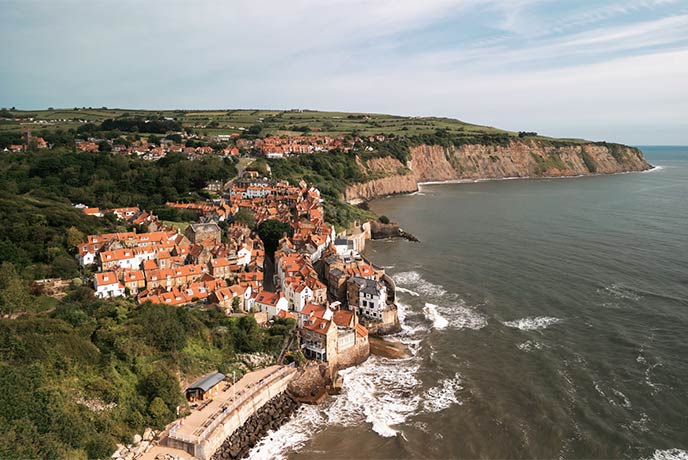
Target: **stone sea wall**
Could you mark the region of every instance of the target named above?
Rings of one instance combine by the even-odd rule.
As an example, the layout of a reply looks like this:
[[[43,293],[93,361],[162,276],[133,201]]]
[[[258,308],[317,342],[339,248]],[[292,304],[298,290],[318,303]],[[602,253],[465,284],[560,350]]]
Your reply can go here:
[[[255,446],[268,431],[275,430],[285,423],[299,407],[299,403],[286,393],[283,393],[273,398],[259,409],[245,421],[241,428],[237,429],[230,437],[225,440],[212,456],[212,460],[230,460],[239,459],[245,457],[251,448]]]

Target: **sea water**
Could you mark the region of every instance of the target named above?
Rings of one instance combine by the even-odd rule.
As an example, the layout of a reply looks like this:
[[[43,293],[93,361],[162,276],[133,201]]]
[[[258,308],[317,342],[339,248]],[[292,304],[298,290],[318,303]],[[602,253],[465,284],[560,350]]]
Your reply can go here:
[[[343,393],[319,407],[304,406],[290,422],[264,439],[251,453],[250,458],[328,459],[333,458],[626,458],[688,459],[688,186],[688,148],[647,148],[642,149],[656,169],[650,172],[591,177],[426,185],[419,194],[377,200],[370,205],[378,214],[386,214],[422,241],[369,242],[365,255],[388,270],[397,283],[402,332],[390,339],[405,342],[413,352],[410,358],[396,361],[373,356],[363,365],[344,371]]]

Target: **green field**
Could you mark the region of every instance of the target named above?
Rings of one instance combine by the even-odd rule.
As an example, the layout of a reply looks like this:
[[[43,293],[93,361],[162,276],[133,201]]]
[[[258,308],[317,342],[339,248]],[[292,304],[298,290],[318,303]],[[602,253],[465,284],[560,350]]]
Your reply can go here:
[[[128,116],[147,118],[171,117],[181,122],[184,127],[192,127],[200,134],[212,135],[238,133],[256,124],[262,127],[261,135],[296,135],[303,134],[302,129],[306,127],[314,134],[335,136],[355,133],[362,136],[382,134],[409,137],[434,133],[441,128],[451,135],[474,136],[487,135],[504,135],[515,136],[519,133],[502,130],[492,127],[471,124],[456,119],[433,117],[408,117],[382,114],[308,111],[292,111],[237,109],[197,111],[191,110],[164,110],[156,111],[117,109],[61,109],[21,111],[14,110],[10,112],[17,118],[26,118],[33,117],[33,121],[0,121],[0,132],[10,130],[21,130],[24,125],[34,130],[49,129],[73,129],[86,122],[99,123],[106,119]]]

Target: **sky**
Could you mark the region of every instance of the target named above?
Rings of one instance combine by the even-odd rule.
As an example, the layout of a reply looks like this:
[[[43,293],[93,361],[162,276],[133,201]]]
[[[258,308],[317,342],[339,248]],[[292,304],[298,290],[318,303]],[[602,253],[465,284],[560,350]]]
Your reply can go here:
[[[545,135],[613,141],[636,145],[688,145],[688,0],[175,0],[0,0],[0,107],[31,109],[78,106],[167,109],[256,108],[286,109],[295,108],[383,113],[414,116],[445,116],[516,131],[535,131]]]

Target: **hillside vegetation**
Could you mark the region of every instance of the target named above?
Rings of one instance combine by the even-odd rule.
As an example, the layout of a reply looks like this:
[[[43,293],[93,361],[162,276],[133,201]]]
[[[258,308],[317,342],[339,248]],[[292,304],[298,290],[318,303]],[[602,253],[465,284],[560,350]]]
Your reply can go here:
[[[0,142],[4,135],[19,135],[23,127],[30,127],[36,135],[79,128],[87,124],[101,124],[106,121],[129,118],[152,119],[170,119],[184,128],[191,129],[200,134],[213,135],[239,133],[244,134],[254,127],[253,134],[266,135],[301,135],[305,133],[334,136],[349,135],[371,136],[380,134],[410,137],[431,134],[444,129],[449,135],[479,139],[484,136],[500,135],[518,138],[519,133],[467,123],[456,119],[433,117],[409,117],[381,114],[286,110],[212,110],[206,111],[184,110],[171,110],[151,111],[139,110],[74,108],[68,109],[34,110],[28,111],[6,110],[0,112],[0,117],[9,118],[0,122]],[[109,122],[102,128],[107,130],[123,126]],[[144,126],[140,125],[139,133],[161,133],[159,130],[146,131]],[[537,133],[529,132],[531,136]]]

